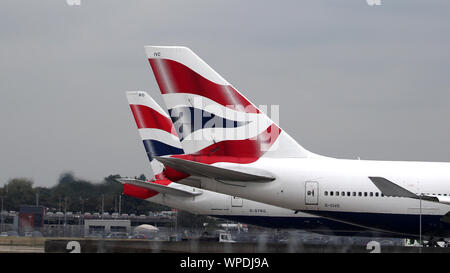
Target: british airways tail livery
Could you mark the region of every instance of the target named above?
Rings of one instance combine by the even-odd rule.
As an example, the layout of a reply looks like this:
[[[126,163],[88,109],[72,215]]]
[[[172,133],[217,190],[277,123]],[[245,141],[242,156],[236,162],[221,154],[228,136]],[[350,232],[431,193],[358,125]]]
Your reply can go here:
[[[368,161],[337,159],[317,155],[304,149],[275,123],[250,102],[227,81],[189,49],[185,47],[146,46],[145,50],[155,77],[186,154],[158,157],[173,182],[198,181],[194,185],[201,188],[294,210],[301,211],[368,228],[396,233],[400,236],[450,237],[449,205],[445,203],[450,195],[450,163]],[[413,194],[401,195],[384,194],[385,189],[397,189],[393,184]],[[403,194],[406,192],[393,190],[395,194]],[[415,196],[426,196],[430,198],[411,198]],[[388,188],[386,181],[392,182]]]
[[[142,140],[148,157],[151,162],[151,166],[154,174],[159,174],[162,170],[162,164],[153,159],[153,156],[172,155],[184,153],[172,122],[164,110],[146,93],[141,91],[131,91],[126,93],[127,98],[141,138]]]
[[[150,181],[143,181],[135,179],[125,178],[118,179],[124,185],[124,194],[156,203],[197,214],[208,215],[238,221],[244,223],[274,228],[289,228],[306,230],[324,234],[371,236],[370,232],[363,228],[304,213],[294,213],[294,211],[240,198],[175,183],[169,180],[161,173],[161,165],[154,157],[177,154],[183,154],[179,139],[171,137],[178,134],[174,133],[172,121],[165,112],[146,92],[140,91],[126,92],[127,98],[146,151],[156,178]],[[393,236],[386,233],[377,236]]]
[[[302,147],[276,124],[248,100],[223,78],[189,49],[185,47],[146,47],[147,55],[165,103],[176,128],[186,154],[197,154],[197,161],[201,161],[201,156],[212,158],[210,153],[214,153],[214,157],[226,162],[250,163],[255,161],[262,156],[283,158],[288,157],[307,157],[311,154]]]

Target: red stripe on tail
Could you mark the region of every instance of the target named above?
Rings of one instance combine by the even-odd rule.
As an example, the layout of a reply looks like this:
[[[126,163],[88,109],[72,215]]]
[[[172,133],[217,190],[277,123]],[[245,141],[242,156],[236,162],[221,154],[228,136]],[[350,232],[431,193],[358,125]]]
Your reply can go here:
[[[149,59],[149,61],[160,89],[162,94],[173,93],[188,93],[202,96],[212,100],[224,106],[240,111],[244,111],[250,113],[259,113],[259,110],[243,97],[239,92],[229,85],[219,85],[205,78],[181,63],[172,60],[164,59]],[[246,109],[239,109],[242,107]]]
[[[211,145],[201,150],[194,154],[184,155],[174,155],[171,157],[175,157],[207,164],[212,164],[218,162],[229,162],[233,163],[246,164],[254,162],[260,158],[273,144],[276,140],[281,132],[281,130],[277,125],[273,124],[255,138],[240,140],[226,140]]]
[[[177,134],[172,122],[170,119],[162,115],[157,111],[144,105],[132,104],[130,106],[138,128],[154,128],[163,130],[177,136]]]

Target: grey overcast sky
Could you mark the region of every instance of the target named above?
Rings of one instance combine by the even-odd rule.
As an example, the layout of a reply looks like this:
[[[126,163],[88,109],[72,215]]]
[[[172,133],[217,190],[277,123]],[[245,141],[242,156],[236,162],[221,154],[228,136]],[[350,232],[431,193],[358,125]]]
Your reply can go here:
[[[162,103],[157,86],[144,53],[143,45],[185,45],[192,49],[255,104],[275,104],[280,106],[280,125],[306,148],[316,153],[333,157],[390,160],[450,161],[450,1],[382,0],[382,6],[369,6],[365,0],[329,1],[188,0],[81,0],[81,6],[69,6],[65,0],[1,0],[0,8],[0,186],[15,177],[29,177],[39,186],[53,186],[63,171],[73,171],[77,177],[98,181],[111,174],[129,175],[152,174],[125,96],[125,90],[146,90]]]

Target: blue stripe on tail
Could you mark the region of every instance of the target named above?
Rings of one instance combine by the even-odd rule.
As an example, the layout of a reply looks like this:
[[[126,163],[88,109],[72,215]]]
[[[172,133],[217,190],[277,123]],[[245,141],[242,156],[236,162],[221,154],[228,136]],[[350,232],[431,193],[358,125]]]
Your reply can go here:
[[[169,155],[184,154],[184,150],[180,148],[175,147],[156,140],[152,140],[148,139],[147,140],[143,140],[143,143],[149,159],[151,162],[153,156],[160,156]]]
[[[211,128],[235,128],[246,125],[250,121],[237,121],[221,117],[204,110],[192,107],[178,107],[171,109],[169,109],[169,113],[181,142],[186,136],[195,132],[195,131],[207,128],[207,124]],[[183,130],[183,126],[188,126],[186,131]]]

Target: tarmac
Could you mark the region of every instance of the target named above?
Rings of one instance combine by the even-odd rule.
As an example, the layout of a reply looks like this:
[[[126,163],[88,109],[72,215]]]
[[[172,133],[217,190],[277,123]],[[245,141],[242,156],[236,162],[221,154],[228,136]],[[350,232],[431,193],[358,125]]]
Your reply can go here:
[[[124,239],[120,240],[114,239],[82,239],[78,240],[74,239],[69,240],[65,239],[50,239],[45,241],[45,253],[66,253],[70,252],[91,253],[444,253],[450,253],[450,248],[432,247],[394,246],[382,246],[370,247],[363,245],[317,245],[295,244],[273,243],[228,243],[209,241],[200,241],[196,240],[186,241],[159,241]]]
[[[187,241],[157,241],[138,239],[113,239],[91,238],[37,238],[15,237],[0,238],[0,253],[450,253],[450,248],[434,247],[392,246],[384,246],[370,247],[362,245],[325,245],[315,244],[311,245],[303,244],[269,243],[227,243],[212,241],[191,240]]]

